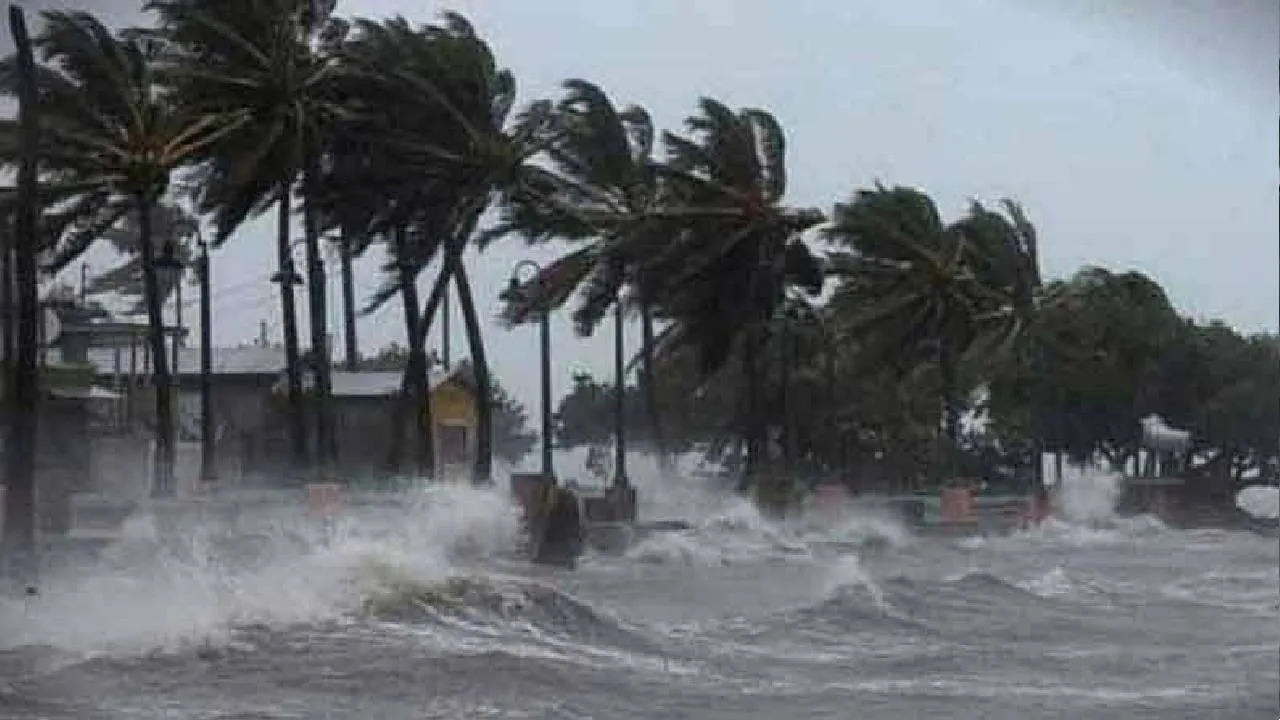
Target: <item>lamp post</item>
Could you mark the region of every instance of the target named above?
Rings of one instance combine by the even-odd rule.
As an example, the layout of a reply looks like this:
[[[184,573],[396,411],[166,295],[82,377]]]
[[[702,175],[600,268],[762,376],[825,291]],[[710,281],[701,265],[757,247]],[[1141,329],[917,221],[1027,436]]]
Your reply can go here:
[[[625,489],[629,484],[626,468],[626,446],[624,409],[625,387],[623,307],[620,296],[615,299],[614,338],[615,407],[615,475],[613,482],[614,488]]]
[[[550,316],[549,307],[538,308],[540,332],[541,413],[542,456],[541,461],[541,471],[544,478],[554,478],[552,447],[551,371]],[[508,291],[511,297],[516,297],[531,283],[538,283],[539,288],[544,281],[541,267],[535,262],[530,260],[523,260],[515,265],[512,271]],[[528,270],[534,274],[522,282],[520,278],[521,273]]]
[[[178,371],[179,366],[177,356],[179,346],[176,327],[172,345],[171,376],[167,387],[155,387],[156,393],[168,393],[167,411],[168,417],[156,418],[157,425],[164,424],[169,428],[169,441],[159,450],[164,454],[159,465],[161,472],[155,480],[153,495],[160,497],[168,497],[174,493],[174,462],[175,444],[177,440],[175,403],[177,399]],[[177,255],[173,242],[169,240],[165,244],[162,254],[155,260],[155,269],[158,283],[165,287],[180,287],[184,267]],[[160,367],[153,358],[153,373]],[[177,312],[180,316],[181,305],[179,296]]]
[[[216,470],[214,418],[212,404],[212,382],[211,285],[210,268],[207,242],[197,228],[197,241],[200,253],[196,269],[200,285],[200,324],[201,338],[200,361],[201,433],[201,481],[206,484],[216,480]]]

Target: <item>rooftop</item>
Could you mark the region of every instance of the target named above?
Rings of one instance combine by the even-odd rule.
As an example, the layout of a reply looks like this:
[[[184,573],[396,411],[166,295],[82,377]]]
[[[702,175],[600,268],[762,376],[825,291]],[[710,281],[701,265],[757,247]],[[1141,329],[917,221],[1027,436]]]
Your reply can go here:
[[[238,347],[212,348],[212,373],[218,375],[273,375],[283,372],[285,367],[284,349],[272,346],[248,345]],[[102,376],[116,372],[116,348],[89,348],[88,360]],[[200,347],[180,347],[178,357],[179,375],[198,375],[200,371]],[[129,373],[131,351],[127,348],[120,348],[120,372]],[[138,371],[143,372],[145,352],[144,347],[140,345],[138,351]]]

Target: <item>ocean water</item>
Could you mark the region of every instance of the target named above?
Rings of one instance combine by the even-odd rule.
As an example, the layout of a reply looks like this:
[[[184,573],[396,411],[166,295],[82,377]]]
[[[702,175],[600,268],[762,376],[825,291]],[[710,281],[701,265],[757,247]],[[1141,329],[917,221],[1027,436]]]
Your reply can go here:
[[[34,601],[0,600],[0,718],[23,719],[619,718],[1073,718],[1218,718],[1271,720],[1280,716],[1280,553],[1276,540],[1248,533],[1170,530],[1151,518],[1116,519],[1108,510],[1113,481],[1105,476],[1079,477],[1055,517],[1036,530],[1002,537],[951,539],[916,537],[898,522],[857,508],[772,524],[735,497],[652,474],[641,489],[646,515],[690,518],[692,530],[648,537],[617,557],[590,556],[574,571],[532,567],[511,556],[518,539],[515,514],[502,493],[447,489],[415,496],[399,508],[352,510],[326,535],[282,508],[265,504],[234,531],[210,522],[161,541],[144,515],[132,520],[127,536],[97,558],[49,571]]]

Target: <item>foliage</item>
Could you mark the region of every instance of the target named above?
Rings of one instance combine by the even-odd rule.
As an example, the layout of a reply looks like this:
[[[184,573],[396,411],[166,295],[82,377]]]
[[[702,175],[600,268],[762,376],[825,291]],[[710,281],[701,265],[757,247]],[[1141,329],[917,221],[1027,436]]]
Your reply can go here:
[[[554,417],[554,433],[556,446],[569,448],[610,443],[614,437],[616,388],[613,382],[598,382],[588,373],[575,374],[573,387],[559,402]],[[628,439],[641,444],[646,442],[647,427],[643,415],[639,388],[633,385],[627,385],[624,390],[624,410],[623,415]]]
[[[745,454],[752,467],[783,457],[794,472],[855,474],[867,485],[912,486],[931,474],[1034,463],[1042,450],[1124,466],[1139,449],[1138,419],[1153,412],[1194,433],[1193,470],[1216,492],[1280,465],[1280,340],[1180,318],[1156,281],[1138,272],[1085,268],[1068,279],[1042,282],[1037,229],[1015,201],[972,205],[949,222],[925,191],[903,186],[854,189],[821,229],[824,253],[808,240],[825,220],[823,211],[788,204],[785,130],[770,112],[702,97],[681,134],[659,131],[642,107],[616,105],[604,89],[582,78],[565,80],[559,99],[533,99],[516,112],[516,81],[478,30],[457,13],[418,27],[403,19],[339,18],[334,0],[156,0],[157,28],[114,33],[86,12],[50,12],[36,46],[44,252],[50,269],[62,268],[103,238],[128,256],[89,289],[136,294],[137,275],[153,326],[171,286],[155,274],[156,259],[170,249],[185,258],[199,220],[172,203],[171,177],[188,181],[198,215],[212,217],[217,245],[274,203],[281,208],[277,251],[283,275],[292,274],[295,198],[302,198],[315,347],[323,344],[324,299],[317,248],[321,231],[336,232],[355,256],[376,247],[385,252],[384,281],[365,304],[371,313],[398,295],[406,307],[405,341],[361,362],[363,369],[403,370],[408,382],[429,368],[424,339],[450,284],[457,288],[477,384],[492,400],[481,406],[477,475],[487,477],[490,452],[514,462],[534,444],[523,408],[489,376],[479,315],[462,253],[516,234],[531,243],[565,241],[568,251],[502,299],[506,323],[528,322],[570,304],[577,331],[590,334],[611,309],[638,309],[644,331],[642,388],[625,388],[623,421],[630,436],[663,448],[666,434],[732,458]],[[613,387],[581,375],[558,408],[557,439],[567,445],[602,442],[613,434]],[[15,121],[0,121],[0,163],[13,167],[24,150]],[[0,62],[0,91],[12,95],[19,87],[16,61]],[[432,265],[440,268],[428,297],[419,303],[417,280]],[[961,419],[970,410],[989,421],[983,432],[966,432]],[[0,187],[0,212],[13,213],[16,189]],[[296,376],[297,336],[286,342]],[[284,292],[284,311],[292,316],[292,292]]]

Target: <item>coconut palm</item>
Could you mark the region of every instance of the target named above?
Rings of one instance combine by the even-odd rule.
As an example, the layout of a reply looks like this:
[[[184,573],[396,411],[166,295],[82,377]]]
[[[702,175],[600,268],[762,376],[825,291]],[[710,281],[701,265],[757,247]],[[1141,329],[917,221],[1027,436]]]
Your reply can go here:
[[[651,231],[658,226],[649,215],[660,208],[658,175],[652,156],[655,130],[646,110],[634,105],[619,110],[600,87],[579,78],[564,82],[567,93],[556,108],[560,134],[548,152],[553,170],[522,189],[525,194],[507,197],[501,222],[485,234],[485,241],[513,231],[523,234],[533,243],[549,240],[592,241],[549,264],[542,273],[509,297],[503,314],[510,323],[524,322],[567,301],[576,291],[584,291],[573,317],[580,334],[591,334],[613,304],[618,303],[630,269],[661,246],[665,238]],[[652,304],[643,288],[632,287],[642,324],[641,370],[648,425],[659,457],[666,461],[665,443],[657,407],[654,367],[654,320]]]
[[[1017,207],[1009,204],[1010,220],[975,203],[967,216],[952,224],[945,223],[931,198],[916,189],[879,187],[858,191],[848,203],[836,204],[832,225],[824,230],[826,237],[848,251],[833,255],[833,267],[846,278],[831,301],[843,331],[863,337],[862,359],[866,364],[892,364],[900,375],[928,369],[936,370],[943,418],[941,432],[952,449],[958,438],[961,407],[961,371],[967,358],[1007,349],[1029,320],[1037,278],[1034,230]]]
[[[41,131],[39,151],[43,160],[45,200],[56,205],[45,220],[53,244],[48,248],[49,269],[56,271],[75,259],[94,242],[132,213],[136,221],[156,387],[156,419],[155,492],[171,492],[173,459],[170,384],[165,353],[152,223],[154,206],[164,197],[172,172],[191,162],[225,133],[235,130],[240,119],[233,113],[226,117],[175,104],[157,79],[158,44],[136,33],[117,36],[87,12],[44,12],[45,27],[34,43],[44,63],[35,70],[40,92]],[[9,59],[0,69],[0,90],[15,91],[14,62]],[[13,135],[12,122],[0,125],[0,135]],[[0,141],[0,146],[13,147],[12,142]]]
[[[761,354],[767,326],[792,288],[816,294],[823,284],[822,267],[800,236],[824,219],[820,210],[791,208],[783,203],[786,189],[785,140],[782,128],[771,114],[754,108],[734,112],[717,100],[702,98],[699,113],[685,121],[692,138],[663,133],[669,160],[658,168],[663,181],[664,207],[654,214],[656,236],[669,238],[661,249],[635,267],[636,282],[651,297],[657,316],[671,321],[656,344],[659,354],[687,344],[697,348],[704,375],[719,370],[740,344],[747,394],[745,433],[747,448],[747,482],[756,475],[764,456],[764,421],[761,411]]]
[[[302,178],[304,203],[317,176],[321,139],[334,118],[335,99],[326,83],[336,70],[332,50],[346,28],[342,22],[330,22],[335,0],[158,0],[148,5],[159,14],[162,34],[171,42],[171,80],[182,101],[205,113],[237,118],[236,128],[206,154],[207,164],[199,207],[215,214],[215,245],[222,243],[248,218],[259,214],[272,204],[278,202],[277,250],[285,340],[294,460],[305,461],[306,443],[300,403],[301,381],[293,290],[295,275],[289,225],[294,187]],[[333,445],[327,397],[330,388],[324,278],[316,213],[309,202],[304,210],[304,239],[316,402],[317,456],[322,474],[328,469]]]
[[[363,109],[348,110],[349,120],[362,128],[365,139],[386,162],[370,166],[366,182],[387,197],[372,224],[390,231],[402,226],[421,237],[420,268],[438,253],[443,267],[415,325],[415,343],[422,345],[449,282],[456,284],[480,398],[490,397],[490,379],[477,310],[461,254],[473,238],[481,214],[492,205],[496,193],[528,182],[530,159],[544,148],[551,125],[551,104],[537,101],[509,122],[515,91],[513,76],[498,67],[490,49],[463,17],[447,13],[442,24],[413,28],[401,17],[381,22],[357,21],[355,37],[344,46],[351,98],[358,90]],[[492,459],[492,409],[483,401],[479,407],[475,476],[478,481],[488,482]],[[376,303],[393,297],[411,273],[396,277],[373,298]]]

